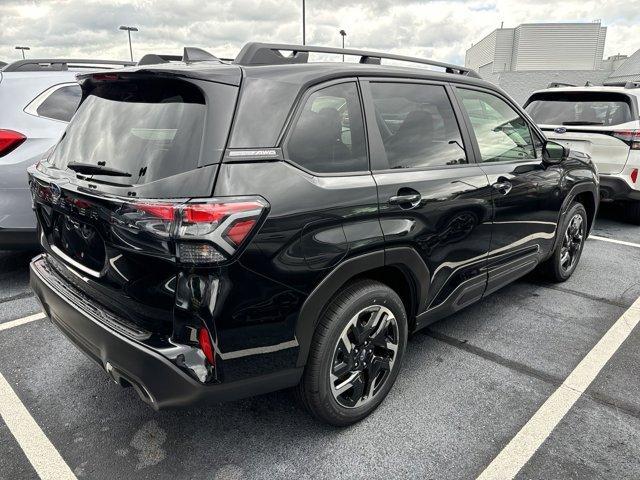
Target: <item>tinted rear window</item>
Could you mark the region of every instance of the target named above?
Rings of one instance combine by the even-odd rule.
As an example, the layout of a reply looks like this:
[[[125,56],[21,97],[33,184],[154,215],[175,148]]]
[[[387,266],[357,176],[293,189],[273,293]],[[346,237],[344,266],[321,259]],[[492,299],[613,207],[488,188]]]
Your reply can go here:
[[[537,124],[558,125],[565,125],[608,126],[622,124],[633,120],[630,105],[630,100],[626,95],[606,92],[552,92],[533,95],[525,109]]]
[[[97,165],[129,173],[131,177],[107,176],[95,175],[92,179],[125,185],[136,185],[143,184],[192,170],[198,167],[202,148],[205,121],[208,111],[203,92],[195,85],[181,80],[165,79],[138,79],[126,81],[122,80],[99,83],[82,103],[50,159],[57,168],[65,168],[69,162]],[[236,88],[220,84],[211,84],[207,99],[215,105],[214,117],[210,123],[216,127],[216,132],[208,132],[209,139],[215,138],[214,150],[223,151],[233,111]]]
[[[80,102],[81,98],[81,87],[78,85],[70,85],[58,89],[48,96],[37,109],[37,114],[40,116],[68,122],[70,121]]]

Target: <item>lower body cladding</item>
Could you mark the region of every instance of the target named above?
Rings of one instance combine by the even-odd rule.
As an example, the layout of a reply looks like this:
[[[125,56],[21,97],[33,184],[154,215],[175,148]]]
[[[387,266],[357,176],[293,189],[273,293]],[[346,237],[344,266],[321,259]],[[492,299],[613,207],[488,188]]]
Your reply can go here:
[[[216,383],[202,383],[172,361],[181,347],[177,345],[173,348],[155,348],[134,339],[121,329],[115,329],[88,308],[83,308],[82,302],[76,302],[58,287],[56,275],[48,265],[45,254],[35,258],[30,264],[31,286],[40,301],[47,316],[74,344],[90,358],[99,363],[116,382],[123,386],[132,386],[143,400],[155,409],[192,405],[207,402],[227,401],[270,392],[296,385],[301,377],[303,368],[293,368],[235,381]]]
[[[625,200],[640,201],[640,179],[637,180],[638,183],[632,186],[627,179],[622,177],[622,175],[614,175],[600,174],[600,193],[602,201],[616,201]]]

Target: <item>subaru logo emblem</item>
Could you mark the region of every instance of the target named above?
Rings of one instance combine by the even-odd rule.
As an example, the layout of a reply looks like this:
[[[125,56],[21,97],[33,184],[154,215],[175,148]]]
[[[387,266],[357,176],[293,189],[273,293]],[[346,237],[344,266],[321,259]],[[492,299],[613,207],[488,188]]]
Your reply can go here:
[[[51,197],[53,202],[57,202],[60,199],[61,195],[61,189],[57,184],[53,183],[50,184]]]
[[[554,131],[555,133],[562,134],[566,133],[567,129],[564,127],[558,127],[554,129]]]

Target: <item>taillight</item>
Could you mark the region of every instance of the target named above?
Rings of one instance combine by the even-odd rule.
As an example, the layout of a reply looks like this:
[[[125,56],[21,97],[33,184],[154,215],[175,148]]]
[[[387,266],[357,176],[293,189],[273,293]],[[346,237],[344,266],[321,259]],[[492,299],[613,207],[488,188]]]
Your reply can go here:
[[[211,365],[215,367],[215,360],[214,351],[210,336],[206,328],[203,327],[198,330],[198,341],[200,348]]]
[[[624,130],[618,131],[613,132],[613,136],[621,140],[630,146],[630,149],[635,150],[640,150],[640,130]]]
[[[0,129],[0,157],[1,157],[11,152],[26,140],[26,137],[21,133],[10,130]]]
[[[246,241],[254,230],[267,207],[266,202],[259,198],[239,198],[215,199],[206,201],[194,200],[184,203],[152,202],[143,201],[124,205],[120,213],[122,218],[131,225],[165,239],[175,241],[177,258],[183,263],[196,265],[201,264],[221,263],[230,259]]]
[[[638,178],[638,169],[636,168],[634,169],[633,169],[630,175],[630,176],[632,183],[636,183]]]

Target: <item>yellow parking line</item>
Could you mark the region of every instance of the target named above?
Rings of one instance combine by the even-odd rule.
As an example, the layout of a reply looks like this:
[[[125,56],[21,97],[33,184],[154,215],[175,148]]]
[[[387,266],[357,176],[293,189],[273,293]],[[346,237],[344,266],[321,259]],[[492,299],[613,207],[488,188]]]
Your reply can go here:
[[[601,370],[614,354],[640,321],[640,297],[614,324],[577,366],[559,387],[479,476],[477,480],[513,479],[544,442],[596,377]]]
[[[41,479],[46,480],[75,480],[76,476],[62,458],[56,448],[49,440],[17,396],[12,388],[0,372],[0,415]]]
[[[4,323],[0,323],[0,331],[5,330],[38,320],[45,318],[47,316],[43,313],[39,313]]]

